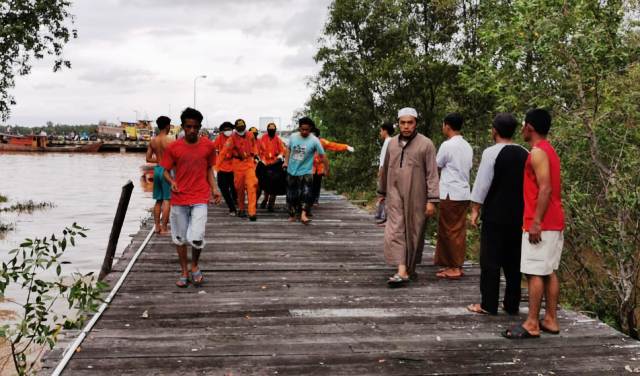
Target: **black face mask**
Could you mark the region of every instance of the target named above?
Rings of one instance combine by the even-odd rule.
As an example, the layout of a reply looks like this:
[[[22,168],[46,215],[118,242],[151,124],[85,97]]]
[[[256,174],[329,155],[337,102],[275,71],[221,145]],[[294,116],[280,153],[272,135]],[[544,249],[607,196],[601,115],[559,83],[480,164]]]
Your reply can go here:
[[[275,136],[276,132],[276,130],[274,129],[268,129],[267,132],[269,136],[269,137],[273,138]]]

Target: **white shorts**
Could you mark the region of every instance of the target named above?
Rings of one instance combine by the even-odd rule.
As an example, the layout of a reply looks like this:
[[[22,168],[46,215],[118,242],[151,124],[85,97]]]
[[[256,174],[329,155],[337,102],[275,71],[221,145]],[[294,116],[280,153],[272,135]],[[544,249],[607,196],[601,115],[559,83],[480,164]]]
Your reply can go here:
[[[550,275],[559,268],[564,239],[563,235],[563,231],[541,231],[541,241],[536,244],[529,243],[529,233],[523,232],[521,247],[521,265],[520,269],[522,273],[530,275],[545,276]]]
[[[171,206],[170,219],[172,240],[174,244],[181,246],[187,244],[195,248],[200,249],[204,248],[205,242],[204,238],[205,232],[205,227],[207,220],[207,204],[197,204],[192,206],[184,205],[175,205]]]

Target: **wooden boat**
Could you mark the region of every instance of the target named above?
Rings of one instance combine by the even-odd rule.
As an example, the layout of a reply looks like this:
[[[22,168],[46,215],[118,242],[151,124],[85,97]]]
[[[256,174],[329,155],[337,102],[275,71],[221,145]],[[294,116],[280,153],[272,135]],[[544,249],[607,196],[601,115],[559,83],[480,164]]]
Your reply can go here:
[[[68,146],[49,146],[47,142],[47,137],[35,135],[21,136],[2,134],[0,134],[0,152],[6,151],[13,152],[82,152],[89,153],[98,151],[102,145],[102,141],[92,142],[87,144]]]

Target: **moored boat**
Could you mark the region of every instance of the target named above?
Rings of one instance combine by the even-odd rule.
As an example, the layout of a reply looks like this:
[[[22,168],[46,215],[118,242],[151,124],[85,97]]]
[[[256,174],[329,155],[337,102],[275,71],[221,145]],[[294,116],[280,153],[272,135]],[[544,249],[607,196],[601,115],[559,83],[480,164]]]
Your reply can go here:
[[[98,141],[86,144],[67,146],[49,146],[47,140],[46,136],[33,135],[23,136],[0,134],[0,152],[4,151],[15,152],[84,152],[89,153],[98,151],[102,145],[102,141]]]

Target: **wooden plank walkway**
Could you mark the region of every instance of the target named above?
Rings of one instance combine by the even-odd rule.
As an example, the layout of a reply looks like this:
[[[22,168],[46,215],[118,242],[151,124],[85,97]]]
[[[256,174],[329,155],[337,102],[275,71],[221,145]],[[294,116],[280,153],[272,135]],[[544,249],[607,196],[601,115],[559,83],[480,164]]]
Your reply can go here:
[[[370,215],[339,196],[324,193],[311,226],[287,223],[285,212],[269,213],[259,211],[258,223],[227,216],[223,207],[210,207],[206,239],[209,243],[202,256],[202,265],[207,281],[203,288],[180,289],[174,286],[178,270],[177,257],[168,237],[153,237],[117,296],[66,368],[64,375],[361,375],[456,375],[489,374],[548,375],[621,375],[640,371],[640,343],[595,320],[573,312],[561,311],[562,335],[524,341],[508,341],[499,335],[500,330],[522,319],[527,308],[524,301],[520,319],[505,315],[485,316],[468,313],[463,307],[479,300],[479,267],[468,264],[465,278],[459,281],[437,280],[428,250],[417,281],[405,289],[388,289],[384,281],[394,270],[384,264],[382,256],[383,230],[373,225]],[[147,232],[141,230],[108,279],[112,282],[117,279]],[[56,349],[45,359],[43,373],[51,372],[60,357],[61,349]]]

